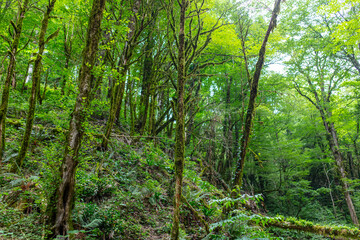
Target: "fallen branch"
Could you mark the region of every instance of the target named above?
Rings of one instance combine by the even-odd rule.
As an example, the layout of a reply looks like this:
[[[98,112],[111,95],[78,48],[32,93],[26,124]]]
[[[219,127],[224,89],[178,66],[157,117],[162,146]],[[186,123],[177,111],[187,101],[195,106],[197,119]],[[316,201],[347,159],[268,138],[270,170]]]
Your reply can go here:
[[[204,220],[204,219],[191,205],[183,195],[180,197],[182,198],[182,202],[186,204],[190,209],[196,217],[196,218],[200,220],[200,221],[204,226],[207,234],[211,233],[210,232],[208,223]]]

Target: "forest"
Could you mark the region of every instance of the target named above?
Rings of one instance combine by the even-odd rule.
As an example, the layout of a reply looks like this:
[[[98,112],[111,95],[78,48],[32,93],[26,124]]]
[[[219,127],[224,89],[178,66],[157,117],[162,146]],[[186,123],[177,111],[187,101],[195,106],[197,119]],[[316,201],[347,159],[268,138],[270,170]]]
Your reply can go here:
[[[360,239],[360,87],[360,0],[0,0],[0,239],[169,239],[173,240],[198,239],[210,240],[263,239]]]

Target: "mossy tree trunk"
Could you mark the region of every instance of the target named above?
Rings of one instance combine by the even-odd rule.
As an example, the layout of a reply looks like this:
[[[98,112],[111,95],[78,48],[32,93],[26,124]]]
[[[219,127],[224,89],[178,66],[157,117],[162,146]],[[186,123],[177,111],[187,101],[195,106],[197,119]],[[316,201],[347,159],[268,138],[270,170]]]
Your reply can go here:
[[[222,175],[227,182],[230,180],[232,165],[233,158],[232,147],[233,136],[232,131],[232,122],[230,105],[231,103],[231,95],[232,77],[227,76],[226,79],[225,100],[225,111],[223,125],[223,142],[221,155],[220,160],[217,171]]]
[[[16,172],[22,165],[25,158],[29,143],[32,127],[34,120],[34,118],[36,103],[39,87],[41,75],[42,63],[43,53],[45,49],[45,44],[51,40],[52,38],[56,37],[59,31],[58,30],[52,34],[47,38],[45,38],[45,34],[46,34],[50,17],[51,12],[53,11],[56,0],[51,0],[48,5],[43,17],[40,34],[39,33],[38,48],[38,52],[35,59],[34,68],[32,76],[32,87],[29,100],[29,107],[27,117],[25,130],[22,141],[18,157],[14,163],[12,167],[12,172]]]
[[[139,134],[143,134],[147,119],[149,108],[150,94],[153,81],[152,82],[153,74],[153,63],[152,50],[154,47],[154,39],[152,35],[152,30],[150,30],[146,39],[145,54],[143,69],[143,74],[141,94],[139,110],[139,116],[137,120],[136,126],[136,130]]]
[[[253,118],[255,111],[255,102],[257,97],[258,91],[258,87],[261,71],[264,64],[265,55],[266,51],[266,47],[270,34],[276,26],[276,20],[278,15],[280,11],[280,6],[281,0],[276,0],[271,19],[266,33],[259,53],[259,57],[256,66],[251,86],[250,97],[247,111],[246,115],[244,128],[242,136],[240,142],[240,148],[239,157],[236,168],[235,175],[233,182],[233,189],[239,189],[242,185],[242,180],[246,154],[247,152],[252,126]],[[233,191],[234,194],[237,194],[237,191]]]
[[[334,123],[328,121],[324,110],[320,109],[321,118],[322,118],[325,129],[327,133],[327,138],[333,156],[335,160],[336,165],[338,174],[339,174],[341,184],[345,199],[352,221],[355,225],[359,225],[359,223],[357,215],[351,198],[350,193],[348,182],[346,181],[347,177],[346,172],[344,166],[344,162],[343,158],[338,141],[338,139]],[[332,114],[328,112],[329,117],[328,118],[331,118]]]
[[[141,4],[141,0],[136,0],[133,5],[133,14],[130,19],[128,26],[129,30],[123,51],[118,65],[118,69],[119,75],[118,79],[113,82],[110,106],[109,118],[108,118],[103,139],[101,145],[101,149],[106,150],[108,147],[109,140],[113,125],[115,121],[119,121],[119,117],[125,89],[126,83],[126,74],[130,66],[130,62],[139,36],[143,29],[137,25],[138,20],[137,15]]]
[[[136,124],[136,130],[141,136],[144,132],[148,116],[150,101],[151,93],[151,89],[154,83],[154,71],[153,67],[154,65],[153,50],[155,45],[154,32],[153,34],[155,23],[156,23],[157,13],[156,11],[152,11],[152,19],[151,26],[148,31],[147,37],[146,38],[144,62],[143,63],[143,71],[141,91],[141,96],[140,100],[139,113]]]
[[[192,99],[191,93],[185,98],[185,86],[186,78],[195,78],[201,76],[200,71],[208,66],[221,64],[225,62],[210,62],[210,60],[199,64],[193,64],[198,60],[202,53],[207,47],[211,41],[212,33],[223,26],[221,19],[224,15],[224,13],[220,15],[216,22],[210,28],[205,30],[202,15],[205,10],[205,0],[197,1],[182,0],[177,2],[179,6],[179,11],[174,9],[174,2],[171,1],[172,4],[162,4],[166,10],[168,15],[168,29],[167,33],[168,41],[168,46],[171,50],[176,45],[176,51],[169,51],[170,58],[177,71],[177,83],[171,81],[176,91],[176,97],[172,104],[174,117],[170,118],[165,124],[157,128],[156,133],[164,129],[176,119],[175,136],[175,192],[173,223],[173,227],[171,233],[171,239],[179,239],[179,219],[181,200],[181,195],[184,165],[185,139],[185,115],[186,109],[185,105],[189,103]],[[185,34],[185,19],[190,19],[187,28]],[[188,37],[187,41],[192,44],[185,45],[185,37]],[[164,118],[160,118],[158,121],[165,118],[167,113],[165,112]],[[187,12],[190,8],[195,10]],[[199,40],[203,37],[203,41]]]
[[[47,211],[50,214],[49,219],[52,225],[51,234],[47,237],[52,238],[58,235],[66,235],[72,228],[71,212],[73,207],[74,197],[76,168],[78,164],[78,155],[84,133],[84,123],[87,119],[90,102],[89,97],[92,90],[91,87],[92,71],[96,61],[96,56],[100,39],[101,27],[101,23],[106,0],[94,0],[90,14],[85,48],[83,54],[82,64],[79,75],[79,91],[69,125],[70,125],[65,147],[65,151],[60,170],[61,174],[60,179],[60,183],[56,192],[56,207],[55,211]]]
[[[191,83],[189,85],[189,91],[191,92],[194,87],[195,89],[195,93],[193,97],[193,102],[192,100],[189,104],[188,111],[188,120],[186,123],[186,140],[185,145],[186,147],[190,145],[192,136],[193,136],[194,126],[195,121],[194,123],[195,116],[199,109],[198,106],[200,99],[199,95],[201,87],[202,81],[200,77],[197,77],[192,79]]]
[[[179,23],[178,46],[178,58],[177,75],[178,73],[177,82],[177,91],[176,95],[177,97],[175,105],[176,130],[175,143],[175,188],[174,205],[173,220],[171,234],[171,240],[179,240],[180,210],[182,191],[183,177],[185,149],[185,115],[184,96],[186,75],[185,68],[185,16],[188,3],[188,0],[183,0],[179,2],[180,6],[180,19]]]
[[[298,64],[296,64],[297,71],[306,79],[306,83],[308,86],[307,90],[303,90],[295,80],[294,82],[295,88],[299,94],[305,98],[315,106],[319,112],[326,132],[326,137],[332,154],[335,161],[337,171],[347,206],[353,223],[358,226],[359,224],[358,218],[350,195],[349,184],[347,180],[347,174],[345,170],[343,153],[341,151],[336,129],[333,120],[333,115],[331,103],[332,92],[336,86],[345,76],[341,74],[337,71],[343,66],[338,66],[330,65],[335,70],[328,79],[324,79],[325,74],[323,73],[323,69],[319,68],[318,65],[326,63],[327,59],[322,57],[318,52],[315,52],[314,61],[317,71],[318,77],[314,79],[312,75],[306,70],[305,70]],[[325,86],[326,83],[330,85]],[[307,91],[309,95],[304,92]]]
[[[106,150],[108,147],[109,140],[113,125],[116,119],[117,111],[120,111],[121,109],[120,107],[122,103],[125,89],[125,77],[127,70],[125,66],[122,71],[121,69],[119,80],[115,81],[113,81],[118,83],[116,85],[112,87],[112,91],[110,105],[110,110],[109,117],[107,121],[104,136],[101,145],[101,149]]]
[[[25,14],[28,9],[29,0],[25,0],[20,8],[19,7],[16,25],[12,24],[15,34],[12,42],[11,47],[8,53],[9,55],[9,62],[6,75],[5,81],[3,87],[1,102],[0,109],[0,134],[1,138],[0,143],[0,163],[5,149],[5,136],[6,128],[5,123],[8,105],[8,101],[10,92],[10,88],[11,80],[13,76],[16,63],[16,55],[19,43],[22,30],[23,21],[25,16]]]
[[[156,102],[156,95],[153,93],[152,92],[150,99],[151,100],[150,103],[149,120],[148,129],[148,134],[152,136],[154,136],[156,135],[155,130],[156,130],[155,121],[155,116]]]
[[[68,71],[69,69],[72,52],[72,46],[73,34],[70,35],[69,30],[64,23],[63,27],[64,35],[64,47],[65,61],[63,77],[61,85],[61,95],[63,95],[65,94],[65,90],[68,77]]]
[[[331,239],[340,239],[338,240],[347,239],[360,239],[360,230],[352,228],[341,226],[330,226],[332,225],[326,226],[319,225],[303,220],[286,219],[272,218],[268,218],[266,224],[265,222],[265,227],[275,227],[285,229],[288,231],[291,230],[295,230],[299,231],[312,233],[328,237]]]

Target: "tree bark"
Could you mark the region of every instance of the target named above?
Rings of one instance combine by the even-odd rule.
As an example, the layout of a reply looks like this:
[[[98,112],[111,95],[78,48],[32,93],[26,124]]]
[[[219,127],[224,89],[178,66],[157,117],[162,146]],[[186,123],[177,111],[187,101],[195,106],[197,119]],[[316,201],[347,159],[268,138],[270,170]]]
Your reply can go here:
[[[187,0],[183,0],[180,2],[180,15],[179,30],[178,39],[179,43],[178,48],[178,66],[177,71],[178,75],[177,90],[176,114],[175,112],[176,122],[176,126],[175,161],[175,191],[174,202],[173,223],[171,233],[171,240],[178,240],[179,238],[180,210],[182,191],[183,178],[185,146],[185,117],[184,96],[185,82],[186,78],[185,67],[185,16],[188,2]]]
[[[156,101],[156,96],[153,92],[151,95],[150,109],[149,114],[149,115],[148,134],[152,136],[156,136],[156,126],[157,128],[155,121]]]
[[[29,0],[25,0],[22,5],[18,12],[18,19],[16,24],[15,35],[9,53],[9,64],[7,69],[7,73],[3,88],[0,109],[0,134],[1,138],[0,143],[0,162],[2,161],[2,157],[5,149],[5,137],[6,125],[5,121],[7,112],[10,89],[11,80],[13,76],[16,63],[16,58],[15,58],[17,51],[19,43],[22,30],[23,21],[29,4]]]
[[[41,73],[43,53],[45,48],[45,44],[59,33],[57,31],[51,35],[45,40],[45,35],[47,30],[48,24],[50,18],[50,14],[54,7],[56,0],[52,0],[49,4],[44,14],[41,26],[41,30],[39,35],[38,48],[39,46],[38,52],[36,56],[32,78],[32,87],[30,95],[29,103],[29,107],[27,117],[25,130],[22,141],[18,157],[14,163],[12,167],[12,172],[16,172],[22,165],[25,158],[29,143],[35,113],[36,101],[39,88]]]
[[[79,75],[79,91],[69,125],[70,125],[65,147],[65,151],[60,170],[61,171],[60,182],[56,192],[56,207],[55,211],[47,211],[50,215],[49,220],[52,225],[51,233],[47,238],[52,238],[58,235],[66,235],[72,228],[71,212],[73,207],[74,197],[76,168],[79,162],[78,155],[85,129],[84,128],[84,123],[87,119],[90,102],[89,98],[91,91],[92,70],[95,64],[100,38],[101,23],[106,0],[94,0],[90,14],[85,48],[83,54],[82,64]]]
[[[190,82],[189,90],[191,91],[195,86],[197,84],[195,91],[195,94],[193,98],[194,101],[191,102],[189,107],[188,108],[188,114],[189,120],[187,121],[186,128],[186,137],[185,146],[189,146],[191,142],[191,140],[193,133],[194,122],[195,116],[198,110],[197,106],[198,106],[200,98],[199,97],[201,86],[202,80],[198,78],[193,78],[191,84]]]
[[[72,37],[69,38],[69,34],[65,24],[63,25],[64,37],[64,45],[65,61],[63,77],[61,85],[61,95],[63,95],[65,94],[66,82],[67,84],[69,66],[72,52]]]
[[[118,85],[113,86],[112,90],[110,106],[110,111],[105,130],[104,137],[101,144],[101,149],[106,150],[108,147],[108,145],[112,128],[116,118],[118,110],[120,112],[124,94],[126,79],[125,81],[125,77],[127,70],[128,69],[124,67],[120,74],[119,80],[118,81]]]
[[[340,180],[341,184],[343,190],[346,203],[353,223],[358,226],[359,224],[358,218],[351,198],[348,184],[346,181],[347,176],[346,175],[345,169],[343,165],[343,157],[341,152],[340,151],[337,134],[333,123],[328,122],[326,118],[324,110],[320,110],[320,112],[323,122],[325,128],[327,133],[327,137],[332,154],[335,160],[336,166],[337,166],[337,170],[340,176]]]
[[[222,174],[223,178],[228,182],[230,180],[232,165],[233,158],[232,147],[233,136],[232,135],[232,123],[230,106],[231,100],[231,95],[232,77],[227,77],[225,95],[225,113],[223,125],[223,140],[222,153],[220,161],[222,161],[222,169],[218,169],[218,172]]]
[[[143,66],[143,76],[141,94],[139,111],[139,115],[136,126],[136,130],[141,136],[144,132],[144,129],[146,125],[147,118],[149,109],[149,105],[151,89],[153,81],[153,65],[154,61],[152,55],[155,42],[152,31],[154,30],[150,29],[147,38],[146,37],[145,56]],[[155,21],[153,21],[154,26]]]
[[[252,125],[252,121],[255,110],[255,101],[257,96],[258,90],[258,85],[261,72],[264,62],[265,55],[266,49],[266,45],[270,34],[276,26],[276,20],[278,15],[280,11],[280,6],[281,0],[276,0],[274,8],[271,19],[260,50],[259,54],[259,58],[257,62],[251,87],[250,97],[244,126],[243,135],[241,139],[239,157],[235,173],[233,184],[233,189],[241,188],[242,184],[242,180],[245,161],[246,154],[249,142]],[[234,195],[238,191],[233,191]]]
[[[21,89],[21,93],[23,93],[25,89],[26,83],[26,81],[29,76],[29,72],[31,64],[34,61],[32,60],[31,60],[34,54],[32,53],[29,61],[27,65],[26,71],[24,75],[23,83]]]

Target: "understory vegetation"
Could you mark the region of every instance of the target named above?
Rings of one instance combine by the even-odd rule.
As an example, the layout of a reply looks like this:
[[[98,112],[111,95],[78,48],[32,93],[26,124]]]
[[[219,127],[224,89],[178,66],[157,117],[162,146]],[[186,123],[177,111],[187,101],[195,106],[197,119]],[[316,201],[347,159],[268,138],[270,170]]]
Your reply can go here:
[[[194,239],[360,239],[358,215],[360,207],[360,157],[359,142],[360,126],[359,78],[360,30],[360,0],[273,1],[189,0],[71,0],[0,0],[0,80],[1,84],[0,129],[0,239],[169,239],[173,240]]]

